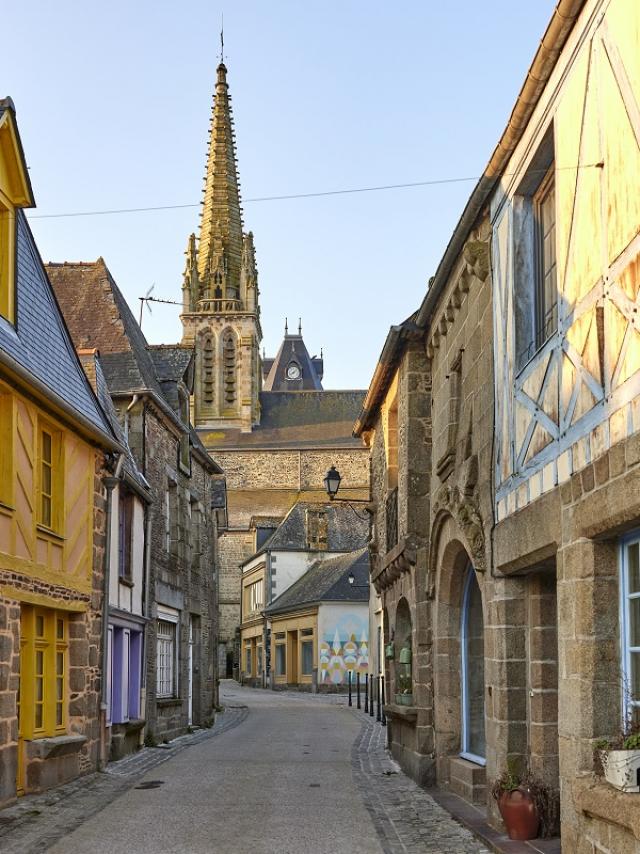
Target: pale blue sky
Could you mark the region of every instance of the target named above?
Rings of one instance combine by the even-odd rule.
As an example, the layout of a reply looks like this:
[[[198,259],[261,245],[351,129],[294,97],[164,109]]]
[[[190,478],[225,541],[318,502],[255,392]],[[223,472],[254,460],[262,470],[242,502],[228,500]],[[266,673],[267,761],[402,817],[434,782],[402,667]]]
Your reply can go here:
[[[199,226],[199,208],[91,217],[36,219],[32,215],[200,202],[212,95],[219,50],[220,13],[224,8],[226,61],[234,111],[242,195],[246,198],[480,175],[502,131],[554,5],[552,0],[460,0],[456,2],[310,2],[246,0],[242,3],[190,2],[32,0],[4,7],[1,62],[2,93],[13,97],[38,207],[29,217],[44,260],[94,260],[102,254],[137,316],[138,298],[155,282],[155,296],[179,300],[187,236]],[[324,347],[326,388],[367,387],[389,326],[400,321],[418,307],[474,182],[301,200],[245,203],[244,228],[254,232],[259,270],[266,355],[274,354],[282,337],[285,314],[294,326],[302,315],[304,338],[312,355]],[[179,309],[157,305],[142,327],[152,343],[180,340]]]

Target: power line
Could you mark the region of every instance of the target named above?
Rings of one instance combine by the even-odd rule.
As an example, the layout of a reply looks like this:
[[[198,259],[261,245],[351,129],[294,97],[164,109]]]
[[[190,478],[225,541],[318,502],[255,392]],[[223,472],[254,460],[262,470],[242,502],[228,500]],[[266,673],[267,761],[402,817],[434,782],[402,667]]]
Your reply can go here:
[[[395,184],[291,194],[276,195],[250,198],[242,200],[242,204],[334,196],[423,187],[469,182],[476,182],[481,179],[477,176],[470,177],[453,177]],[[41,218],[46,219],[109,215],[183,209],[200,207],[202,203],[179,204],[75,212],[48,214],[32,214],[29,219]],[[557,170],[568,169],[590,168],[595,167],[602,168],[605,164],[601,162],[585,164],[574,166],[556,167]],[[549,169],[532,170],[528,174],[539,172],[546,173]],[[505,174],[501,177],[512,177],[512,175]]]

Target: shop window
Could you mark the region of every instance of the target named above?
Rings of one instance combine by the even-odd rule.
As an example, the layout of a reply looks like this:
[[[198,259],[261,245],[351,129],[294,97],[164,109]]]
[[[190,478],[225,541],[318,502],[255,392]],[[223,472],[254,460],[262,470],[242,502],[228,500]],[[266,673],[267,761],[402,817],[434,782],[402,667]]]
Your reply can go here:
[[[622,651],[623,701],[625,724],[640,722],[640,532],[623,542],[621,551],[622,629],[621,647]]]
[[[256,648],[256,652],[257,676],[261,676],[263,672],[263,644],[259,643]]]
[[[51,737],[66,732],[67,720],[68,638],[68,618],[65,612],[23,605],[21,610],[20,729],[23,738]]]
[[[177,615],[163,614],[157,621],[157,698],[177,697]]]
[[[250,641],[245,647],[245,675],[251,678],[253,669],[252,666],[252,649]]]
[[[275,676],[286,677],[286,637],[285,633],[276,633],[275,638]]]
[[[303,637],[301,644],[301,673],[307,676],[311,675],[313,671],[314,658],[313,651],[313,638],[306,639]]]
[[[484,686],[484,630],[481,594],[474,570],[470,565],[467,570],[463,594],[461,614],[462,733],[461,744],[461,756],[481,765],[485,765],[485,725]]]
[[[48,425],[40,426],[38,446],[38,523],[42,526],[58,533],[62,533],[63,470],[62,449],[62,434]]]

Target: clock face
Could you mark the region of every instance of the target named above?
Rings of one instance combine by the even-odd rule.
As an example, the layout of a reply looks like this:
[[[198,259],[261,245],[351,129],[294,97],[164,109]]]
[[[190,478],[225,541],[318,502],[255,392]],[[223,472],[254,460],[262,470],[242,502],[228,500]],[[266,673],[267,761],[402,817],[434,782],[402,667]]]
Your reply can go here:
[[[295,380],[299,378],[301,374],[298,365],[291,363],[287,368],[286,374],[287,378],[291,380]]]

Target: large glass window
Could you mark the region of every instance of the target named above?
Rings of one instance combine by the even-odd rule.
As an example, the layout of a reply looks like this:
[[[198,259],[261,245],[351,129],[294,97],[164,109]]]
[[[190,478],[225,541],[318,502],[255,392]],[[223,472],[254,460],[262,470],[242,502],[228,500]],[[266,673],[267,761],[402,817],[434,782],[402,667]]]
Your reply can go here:
[[[640,720],[640,532],[622,543],[622,576],[621,580],[622,598],[622,643],[623,697],[625,720]]]
[[[286,650],[285,633],[277,633],[275,638],[276,642],[275,647],[275,672],[276,676],[286,676]]]
[[[461,756],[480,764],[485,764],[485,719],[484,696],[484,630],[481,594],[473,567],[468,567],[463,594],[461,625],[462,721]]]

